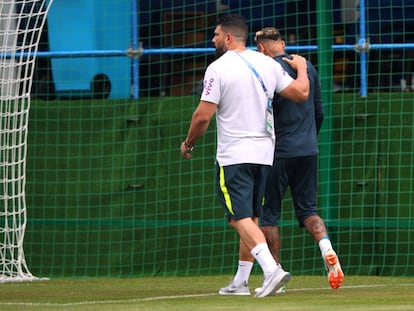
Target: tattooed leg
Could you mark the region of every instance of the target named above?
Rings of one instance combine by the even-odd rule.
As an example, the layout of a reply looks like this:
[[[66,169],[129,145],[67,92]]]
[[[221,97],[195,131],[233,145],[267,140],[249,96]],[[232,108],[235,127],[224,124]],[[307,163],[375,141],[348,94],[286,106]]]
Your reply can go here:
[[[266,241],[271,252],[274,258],[277,263],[280,263],[280,251],[281,245],[279,232],[279,228],[275,226],[262,226],[261,229],[265,235]]]

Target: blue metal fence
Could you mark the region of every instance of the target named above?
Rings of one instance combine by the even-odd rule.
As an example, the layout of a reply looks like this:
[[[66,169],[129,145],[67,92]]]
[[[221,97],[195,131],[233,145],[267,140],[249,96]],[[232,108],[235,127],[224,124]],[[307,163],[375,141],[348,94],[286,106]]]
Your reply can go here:
[[[132,97],[139,98],[139,58],[144,55],[163,54],[169,55],[176,54],[206,54],[214,52],[213,48],[142,48],[139,44],[138,32],[140,15],[138,1],[134,0],[119,0],[111,7],[106,9],[106,17],[109,12],[116,12],[112,21],[114,28],[107,24],[103,27],[103,21],[97,17],[102,10],[104,2],[89,0],[74,0],[70,1],[57,1],[53,6],[49,15],[49,31],[51,52],[38,52],[38,57],[51,57],[53,76],[57,91],[68,89],[88,89],[93,76],[100,72],[107,73],[113,85],[111,93],[112,98]],[[361,0],[359,4],[359,33],[354,44],[331,45],[332,51],[354,51],[359,54],[360,66],[360,96],[367,97],[368,89],[367,54],[373,50],[404,49],[414,49],[414,43],[405,42],[395,43],[370,43],[368,33],[368,23],[372,29],[372,23],[366,19],[367,14],[366,7],[366,0]],[[287,46],[287,51],[318,51],[318,45]],[[79,18],[79,6],[86,10],[88,25],[83,25],[84,19]],[[68,38],[77,42],[69,46]],[[410,8],[410,14],[414,14],[414,8]],[[78,50],[72,51],[73,46],[77,46]],[[61,23],[64,17],[66,23]],[[127,30],[120,32],[119,28]],[[101,29],[99,34],[90,32],[97,32]],[[124,16],[130,16],[127,20]],[[96,16],[96,21],[92,17]],[[252,45],[251,49],[256,49]]]

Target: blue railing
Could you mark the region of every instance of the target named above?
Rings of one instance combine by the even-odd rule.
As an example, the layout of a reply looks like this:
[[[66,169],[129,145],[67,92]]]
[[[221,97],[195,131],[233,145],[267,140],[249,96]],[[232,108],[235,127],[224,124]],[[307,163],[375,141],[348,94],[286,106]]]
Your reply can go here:
[[[215,48],[168,48],[150,49],[140,48],[137,42],[132,42],[132,48],[125,50],[96,50],[74,51],[44,52],[38,52],[37,57],[61,58],[76,57],[132,57],[132,87],[133,89],[132,94],[133,98],[139,98],[139,57],[146,55],[158,55],[165,54],[169,55],[176,54],[209,54],[214,53]],[[414,43],[399,43],[377,44],[369,44],[366,40],[360,39],[356,45],[331,45],[332,51],[357,51],[360,55],[360,63],[361,69],[360,80],[361,84],[360,95],[364,97],[367,96],[367,59],[366,54],[371,50],[409,49],[414,49]],[[315,45],[302,46],[297,45],[285,47],[287,51],[317,51],[319,46]],[[256,49],[256,47],[247,47],[250,49]]]

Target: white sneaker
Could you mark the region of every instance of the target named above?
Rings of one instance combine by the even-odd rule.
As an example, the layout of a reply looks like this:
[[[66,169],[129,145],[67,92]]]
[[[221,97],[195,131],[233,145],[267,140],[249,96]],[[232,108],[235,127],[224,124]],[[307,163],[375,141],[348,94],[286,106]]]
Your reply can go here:
[[[276,291],[271,293],[269,296],[272,295],[277,295],[282,294],[286,292],[286,286],[283,286],[277,290]],[[261,291],[261,288],[259,287],[255,289],[255,293],[257,293]]]
[[[246,282],[243,283],[238,286],[234,286],[236,285],[232,282],[225,287],[220,289],[219,292],[220,295],[250,295],[250,291],[248,287]]]
[[[333,251],[332,250],[327,252],[324,258],[325,266],[327,270],[328,278],[330,285],[333,289],[335,289],[339,288],[342,284],[344,278],[344,274],[341,268],[341,267],[337,254]]]
[[[291,278],[291,274],[288,272],[284,271],[280,265],[279,265],[275,271],[268,277],[264,280],[262,286],[258,292],[256,293],[255,297],[260,298],[268,296],[277,291],[282,287],[286,285],[286,284]]]

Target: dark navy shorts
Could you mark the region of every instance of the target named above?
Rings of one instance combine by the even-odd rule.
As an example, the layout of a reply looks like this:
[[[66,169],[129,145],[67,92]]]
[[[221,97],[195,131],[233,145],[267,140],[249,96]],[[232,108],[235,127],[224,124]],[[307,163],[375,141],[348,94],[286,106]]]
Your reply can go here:
[[[295,158],[276,159],[271,169],[267,180],[265,198],[263,209],[263,214],[261,220],[261,226],[277,226],[282,212],[282,202],[288,186],[290,189],[296,216],[300,227],[303,227],[303,221],[310,216],[317,215],[317,174],[318,156],[311,156]]]
[[[265,189],[266,181],[270,166],[257,164],[240,164],[225,166],[216,165],[216,187],[218,195],[228,219],[232,219],[237,220],[245,218],[257,217],[261,217],[262,213],[262,207]]]

